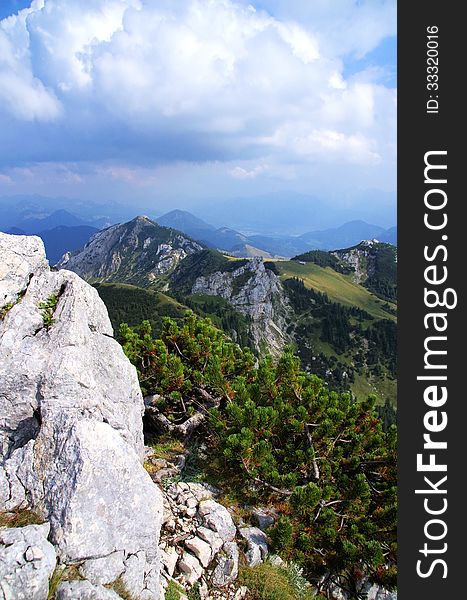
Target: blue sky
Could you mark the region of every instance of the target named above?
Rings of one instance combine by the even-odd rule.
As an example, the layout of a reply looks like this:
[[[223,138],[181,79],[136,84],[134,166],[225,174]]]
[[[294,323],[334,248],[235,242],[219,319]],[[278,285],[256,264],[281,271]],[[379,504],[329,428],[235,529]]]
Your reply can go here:
[[[330,208],[350,208],[372,189],[377,203],[378,199],[391,197],[395,216],[396,145],[396,4],[389,0],[256,0],[87,0],[33,0],[0,0],[0,196],[31,193],[89,199],[110,198],[137,205],[196,207],[198,201],[256,196],[286,190],[328,199]]]
[[[0,5],[0,20],[8,16],[15,14],[20,10],[26,8],[30,6],[30,0],[1,0]]]

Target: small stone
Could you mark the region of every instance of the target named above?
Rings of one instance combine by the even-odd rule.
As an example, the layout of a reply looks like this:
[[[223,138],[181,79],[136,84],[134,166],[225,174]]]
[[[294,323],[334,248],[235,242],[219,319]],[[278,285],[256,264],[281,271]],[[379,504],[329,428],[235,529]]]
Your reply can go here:
[[[284,561],[280,556],[276,555],[271,555],[268,559],[272,566],[280,567],[284,565]]]
[[[42,560],[45,556],[44,553],[40,547],[36,546],[31,546],[26,550],[25,555],[25,557],[26,561],[30,562]]]
[[[179,570],[182,572],[186,581],[189,585],[193,585],[201,577],[203,573],[203,569],[200,563],[196,557],[190,553],[185,551],[181,559],[179,560],[178,565]]]
[[[266,530],[274,524],[276,520],[278,515],[273,511],[266,509],[262,508],[258,508],[253,511],[253,515],[256,519],[258,523],[259,528],[264,531]]]
[[[223,540],[212,530],[205,527],[199,527],[197,530],[197,535],[203,540],[207,542],[211,549],[213,556],[220,551],[223,545]]]
[[[207,567],[211,561],[212,553],[209,544],[198,537],[196,537],[185,540],[185,544],[186,548],[192,552],[199,560],[203,567]]]
[[[160,551],[161,558],[161,562],[164,566],[169,576],[172,577],[174,573],[177,562],[179,557],[177,552],[174,547],[170,547],[165,550]]]
[[[188,498],[186,504],[188,508],[195,508],[198,506],[198,502],[196,498],[192,496],[193,497]]]

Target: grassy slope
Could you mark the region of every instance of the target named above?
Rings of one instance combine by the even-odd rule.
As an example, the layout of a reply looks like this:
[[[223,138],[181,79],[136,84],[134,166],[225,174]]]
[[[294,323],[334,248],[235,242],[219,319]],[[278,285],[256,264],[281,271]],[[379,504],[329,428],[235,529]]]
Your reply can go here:
[[[328,266],[324,268],[312,263],[302,265],[295,261],[278,261],[274,263],[279,270],[281,279],[285,280],[291,277],[298,277],[304,281],[305,286],[327,294],[332,301],[351,306],[356,306],[366,311],[377,319],[387,319],[395,321],[396,317],[382,308],[386,302],[378,298],[364,287],[353,282],[350,275],[345,275],[338,273]],[[351,384],[351,388],[357,398],[364,398],[371,394],[376,394],[379,404],[383,404],[388,397],[394,406],[397,394],[397,382],[389,377],[377,377],[355,373],[355,382]],[[316,351],[321,352],[328,356],[337,355],[336,351],[328,344],[320,340],[318,330],[310,339]],[[340,360],[344,363],[352,363],[351,353],[338,354]],[[365,328],[371,323],[365,322],[361,324]],[[396,308],[396,304],[388,303],[392,308]]]
[[[394,316],[384,310],[383,306],[385,302],[379,299],[367,289],[353,282],[350,275],[345,275],[338,273],[329,267],[323,268],[313,263],[309,263],[302,265],[295,261],[279,261],[275,263],[280,273],[281,279],[284,280],[293,277],[298,277],[304,281],[305,286],[327,294],[331,300],[348,306],[356,306],[366,311],[377,319],[386,319],[395,320]],[[389,305],[394,308],[396,305]]]

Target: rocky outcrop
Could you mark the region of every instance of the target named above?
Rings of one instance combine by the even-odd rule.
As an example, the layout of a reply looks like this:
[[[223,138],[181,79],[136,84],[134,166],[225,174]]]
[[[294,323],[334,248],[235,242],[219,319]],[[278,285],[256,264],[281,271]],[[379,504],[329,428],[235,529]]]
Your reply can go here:
[[[346,265],[352,269],[352,278],[355,283],[360,284],[365,283],[366,280],[374,275],[378,249],[380,245],[376,240],[364,240],[354,247],[341,250],[337,250],[331,253]]]
[[[240,313],[247,316],[251,319],[250,333],[258,352],[262,354],[266,351],[277,356],[290,340],[286,333],[289,315],[291,311],[288,299],[282,287],[279,277],[270,269],[266,268],[262,258],[253,258],[244,265],[233,271],[217,272],[197,278],[191,290],[191,294],[202,294],[222,297],[234,308]]]
[[[50,529],[48,524],[42,525],[31,525],[19,528],[5,529],[0,529],[0,600],[42,600],[47,598],[49,589],[49,580],[55,568],[56,562],[56,555],[54,547],[47,539]]]
[[[160,592],[158,540],[162,517],[162,495],[143,467],[143,442],[142,419],[144,407],[135,369],[125,357],[119,344],[115,341],[106,309],[95,290],[73,272],[49,270],[42,242],[39,238],[0,234],[0,252],[2,259],[0,294],[3,309],[0,324],[0,511],[22,508],[32,509],[47,521],[50,527],[49,539],[55,548],[59,563],[76,565],[91,586],[110,584],[118,578],[136,599],[158,600]],[[72,598],[92,598],[85,589]]]
[[[170,272],[187,256],[201,250],[203,246],[175,230],[160,226],[146,217],[140,216],[127,223],[112,226],[95,234],[82,250],[72,254],[68,253],[64,255],[57,265],[58,268],[65,268],[78,274],[86,280],[117,281],[147,286],[154,282],[157,278]]]

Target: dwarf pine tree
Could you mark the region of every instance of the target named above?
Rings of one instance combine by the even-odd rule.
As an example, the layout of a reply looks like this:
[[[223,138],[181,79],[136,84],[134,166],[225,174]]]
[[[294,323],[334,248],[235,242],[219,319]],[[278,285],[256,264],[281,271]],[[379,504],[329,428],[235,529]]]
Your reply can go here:
[[[179,419],[189,416],[191,390],[199,388],[222,399],[209,413],[207,438],[211,446],[210,451],[222,467],[222,477],[231,477],[250,501],[267,502],[277,508],[281,516],[269,534],[275,551],[299,563],[309,579],[326,583],[333,579],[357,597],[355,585],[364,576],[387,587],[395,586],[396,537],[396,443],[394,426],[385,431],[374,410],[374,398],[355,402],[349,395],[332,392],[322,380],[301,370],[299,358],[287,347],[278,361],[267,356],[256,365],[251,350],[238,348],[206,319],[198,319],[190,312],[180,327],[171,318],[164,321],[161,339],[153,341],[148,322],[137,331],[123,325],[120,331],[125,353],[137,367],[143,391],[162,394],[161,410]]]

